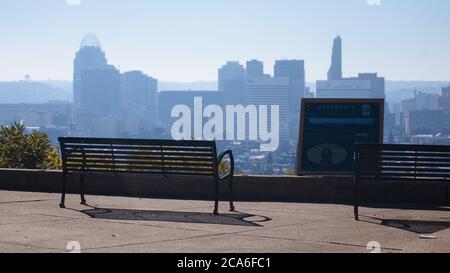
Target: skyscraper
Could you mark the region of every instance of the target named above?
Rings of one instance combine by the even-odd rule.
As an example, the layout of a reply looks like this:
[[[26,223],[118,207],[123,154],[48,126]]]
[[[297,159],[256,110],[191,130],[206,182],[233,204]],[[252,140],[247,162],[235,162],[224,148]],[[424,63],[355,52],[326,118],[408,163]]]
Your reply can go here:
[[[140,71],[131,71],[120,74],[120,123],[121,127],[120,129],[121,137],[149,137],[158,121],[158,93],[157,95],[158,84],[157,80],[147,75]]]
[[[81,74],[81,110],[85,112],[92,112],[110,115],[115,114],[118,109],[120,100],[120,73],[113,65],[109,65],[107,66],[94,68],[84,69]]]
[[[120,79],[120,91],[121,115],[121,132],[128,136],[136,136],[140,137],[142,132],[151,130],[157,122],[158,116],[158,96],[157,92],[158,84],[157,80],[144,74],[142,71],[131,71],[121,74]]]
[[[304,60],[279,60],[275,62],[274,73],[274,78],[288,78],[289,82],[289,105],[288,105],[290,136],[291,139],[298,139],[298,131],[300,120],[300,108],[301,100],[305,95],[305,65]]]
[[[279,105],[279,134],[280,143],[283,147],[288,142],[289,138],[289,92],[290,86],[288,77],[279,77],[275,78],[271,77],[264,77],[260,78],[247,78],[245,85],[244,105],[257,105],[255,106],[265,105],[269,106],[274,105]],[[248,124],[258,124],[258,120],[248,120]],[[269,128],[272,128],[271,119],[268,117],[269,124]],[[248,128],[248,130],[256,130],[259,128]]]
[[[334,40],[333,46],[332,63],[328,75],[328,80],[316,81],[316,97],[321,98],[385,98],[385,80],[383,77],[379,77],[377,73],[359,73],[358,77],[344,78],[342,76],[342,42],[339,36]]]
[[[74,62],[73,87],[73,104],[74,116],[75,122],[77,122],[82,102],[81,99],[81,81],[82,71],[86,69],[104,67],[107,65],[107,60],[103,51],[102,51],[100,42],[94,34],[88,34],[81,40],[80,48],[75,57]]]
[[[99,120],[106,118],[103,122],[116,123],[119,117],[120,101],[120,73],[113,65],[106,65],[108,66],[94,68],[84,69],[81,74],[80,99],[81,103],[79,111],[79,116],[81,117],[77,125],[77,128],[89,136],[106,137],[117,137],[116,133],[112,134],[110,129],[106,132],[98,131]],[[104,128],[117,128],[117,124],[104,124]],[[95,136],[91,133],[95,131]]]
[[[442,88],[442,92],[441,95],[439,99],[439,106],[442,111],[448,115],[450,115],[450,86]]]
[[[107,60],[99,42],[95,35],[89,34],[83,38],[79,50],[76,54],[74,62],[74,78],[73,82],[74,92],[74,112],[75,130],[77,135],[89,136],[116,137],[117,121],[120,103],[120,72],[113,66],[107,64]],[[102,130],[98,128],[107,128],[107,130]]]
[[[330,68],[328,72],[328,80],[338,80],[342,79],[342,41],[340,36],[337,36],[334,40],[333,44],[332,55],[332,60]]]
[[[120,79],[121,87],[120,92],[121,106],[126,107],[137,107],[145,109],[147,111],[157,111],[157,95],[158,81],[140,71],[129,71],[121,74],[121,81]]]
[[[233,62],[228,62],[219,69],[218,74],[218,87],[219,91],[224,92],[224,96],[225,104],[242,104],[243,100],[244,90],[244,85],[246,74],[246,70],[239,62],[235,62],[231,61]]]
[[[254,59],[246,63],[247,77],[255,77],[255,78],[264,76],[264,66],[263,62]]]

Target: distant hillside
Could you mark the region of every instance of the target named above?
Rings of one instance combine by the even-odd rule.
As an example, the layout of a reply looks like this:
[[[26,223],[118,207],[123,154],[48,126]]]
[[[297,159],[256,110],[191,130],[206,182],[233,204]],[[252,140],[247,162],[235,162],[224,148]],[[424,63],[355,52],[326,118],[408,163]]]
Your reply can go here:
[[[391,104],[395,104],[400,102],[403,100],[409,99],[414,97],[414,91],[416,90],[425,93],[441,94],[442,87],[450,86],[450,82],[442,81],[386,81],[386,91],[387,101]]]
[[[44,81],[40,82],[26,81],[18,81],[16,82],[0,82],[0,103],[45,103],[52,100],[61,100],[72,101],[72,81]],[[405,99],[414,98],[414,89],[426,93],[433,93],[437,94],[441,92],[442,87],[446,86],[450,86],[450,82],[442,81],[386,81],[386,91],[387,99],[390,104],[398,103]],[[159,90],[217,90],[217,82],[213,81],[202,81],[189,83],[173,82],[167,82],[161,81],[159,84]],[[315,82],[308,82],[307,85],[315,92]]]
[[[64,90],[68,92],[72,92],[73,90],[73,82],[71,81],[62,81],[49,80],[45,81],[41,81],[41,83],[48,85],[52,87]]]
[[[16,82],[0,82],[0,103],[45,103],[52,100],[59,100],[72,101],[72,94],[71,90],[55,87],[45,83],[29,81],[20,81]]]

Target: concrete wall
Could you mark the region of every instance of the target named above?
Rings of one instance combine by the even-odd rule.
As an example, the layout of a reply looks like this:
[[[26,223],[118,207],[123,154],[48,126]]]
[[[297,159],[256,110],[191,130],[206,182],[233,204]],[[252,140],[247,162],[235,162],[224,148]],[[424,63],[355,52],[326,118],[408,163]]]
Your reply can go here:
[[[297,177],[289,176],[236,176],[234,182],[235,199],[239,201],[260,201],[264,202],[279,201],[337,203],[351,203],[353,198],[353,178],[348,176],[334,177],[327,176],[322,177],[318,176]],[[171,198],[211,200],[214,192],[214,184],[211,179],[203,178],[130,175],[98,174],[87,174],[85,181],[86,193],[94,195],[123,196],[157,198]],[[446,203],[445,187],[438,185],[413,185],[401,182],[392,182],[390,183],[376,183],[363,185],[361,191],[361,199],[366,202],[430,203],[439,204]],[[4,190],[57,193],[61,192],[61,172],[57,171],[27,170],[0,169],[0,190]],[[68,192],[73,193],[79,193],[79,176],[73,174],[68,181]],[[224,183],[221,187],[221,194],[225,199],[228,195],[228,183]]]

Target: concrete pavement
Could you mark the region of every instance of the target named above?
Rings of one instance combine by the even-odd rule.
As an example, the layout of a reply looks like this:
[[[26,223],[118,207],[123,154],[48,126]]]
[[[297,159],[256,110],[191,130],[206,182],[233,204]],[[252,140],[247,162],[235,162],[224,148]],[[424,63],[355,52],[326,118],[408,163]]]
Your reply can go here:
[[[356,222],[353,218],[352,207],[345,205],[294,203],[253,203],[237,202],[237,212],[229,214],[226,202],[222,202],[220,210],[223,214],[215,217],[211,214],[213,202],[125,198],[117,197],[87,196],[88,206],[79,205],[79,195],[69,195],[66,203],[67,209],[58,208],[59,194],[0,191],[0,252],[68,252],[79,247],[81,252],[252,252],[350,252],[369,253],[368,244],[381,247],[381,252],[450,252],[450,208],[435,208],[426,211],[423,207],[369,208],[365,207],[361,208],[362,221]],[[427,234],[428,239],[420,237]]]

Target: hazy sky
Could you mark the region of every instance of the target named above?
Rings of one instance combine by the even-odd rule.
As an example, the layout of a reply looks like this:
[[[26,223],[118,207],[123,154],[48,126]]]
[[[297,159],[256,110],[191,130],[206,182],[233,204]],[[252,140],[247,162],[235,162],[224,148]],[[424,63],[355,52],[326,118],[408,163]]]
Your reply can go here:
[[[344,59],[344,76],[352,76],[359,72],[378,72],[390,80],[450,80],[450,0],[444,0],[114,0],[0,0],[0,80],[19,80],[29,73],[34,80],[68,80],[72,78],[72,62],[83,35],[92,31],[99,37],[110,63],[120,67],[122,71],[138,69],[161,80],[170,81],[189,81],[216,80],[218,67],[228,60],[238,60],[242,63],[249,59],[256,58],[264,61],[266,73],[272,73],[274,60],[282,58],[305,58],[307,81],[324,79],[330,63],[332,39],[338,34],[343,37]]]

